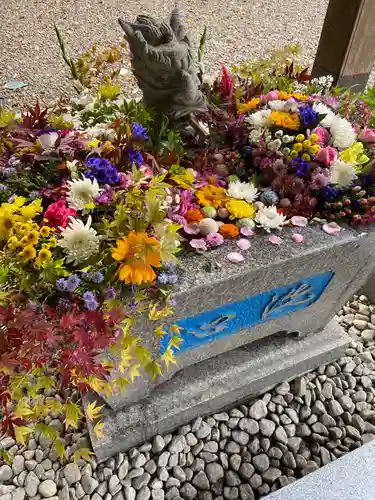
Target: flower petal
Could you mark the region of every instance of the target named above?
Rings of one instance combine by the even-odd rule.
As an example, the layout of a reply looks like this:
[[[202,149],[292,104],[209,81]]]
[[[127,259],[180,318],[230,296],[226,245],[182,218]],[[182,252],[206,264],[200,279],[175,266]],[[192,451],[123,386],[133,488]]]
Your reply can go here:
[[[328,234],[333,235],[341,231],[341,227],[335,222],[329,222],[331,223],[327,223],[322,226],[322,230]]]
[[[293,216],[291,219],[292,225],[295,226],[300,227],[304,227],[307,225],[308,221],[309,220],[305,217],[301,216]]]
[[[240,228],[240,233],[245,236],[253,236],[255,234],[254,231],[247,227],[244,227]]]
[[[190,225],[185,225],[184,228],[183,228],[186,234],[194,235],[199,234],[200,230],[198,224],[188,224]]]
[[[248,240],[241,238],[243,239],[238,240],[237,242],[237,246],[242,250],[248,250],[250,248],[251,244]]]
[[[271,235],[268,240],[271,243],[277,245],[279,245],[284,242],[283,241],[282,238],[276,235]]]
[[[304,241],[304,236],[298,233],[293,233],[292,236],[293,241],[297,243],[303,243]]]
[[[227,257],[228,260],[233,263],[239,263],[243,261],[244,261],[244,257],[238,252],[232,252],[228,254]]]

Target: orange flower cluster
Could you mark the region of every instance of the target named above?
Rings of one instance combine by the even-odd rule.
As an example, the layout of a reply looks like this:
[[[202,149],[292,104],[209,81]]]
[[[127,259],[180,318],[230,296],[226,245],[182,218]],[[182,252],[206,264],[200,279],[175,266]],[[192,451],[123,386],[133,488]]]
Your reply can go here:
[[[157,239],[149,236],[145,233],[132,231],[126,236],[116,241],[117,246],[112,249],[112,258],[118,261],[124,261],[119,268],[119,279],[127,284],[134,284],[149,283],[153,281],[156,277],[153,267],[157,268],[161,266],[160,245]]]
[[[252,99],[246,103],[240,105],[238,109],[238,114],[241,115],[256,108],[260,102],[260,99],[258,98],[254,98]]]
[[[300,119],[298,113],[291,113],[280,111],[272,111],[270,118],[271,122],[276,126],[291,130],[299,130],[300,126]]]
[[[287,100],[292,97],[293,97],[299,100],[304,101],[309,100],[309,96],[302,94],[296,92],[290,93],[284,91],[280,91],[279,94],[279,99],[282,100]]]
[[[194,208],[189,210],[188,210],[185,215],[185,219],[186,219],[188,223],[192,224],[193,223],[197,223],[201,221],[204,217],[202,213],[199,209]]]
[[[224,237],[234,238],[238,236],[239,234],[239,228],[233,224],[222,224],[219,229],[220,234]]]

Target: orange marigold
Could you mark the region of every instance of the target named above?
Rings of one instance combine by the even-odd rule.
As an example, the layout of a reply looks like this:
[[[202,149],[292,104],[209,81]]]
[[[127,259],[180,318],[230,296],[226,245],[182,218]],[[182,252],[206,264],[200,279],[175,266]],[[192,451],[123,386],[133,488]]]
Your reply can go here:
[[[271,122],[273,122],[276,126],[284,128],[291,130],[299,130],[300,126],[300,119],[298,113],[291,113],[280,111],[272,111],[270,118]]]
[[[220,227],[219,231],[222,236],[227,237],[234,238],[239,235],[239,228],[233,224],[222,224]]]
[[[186,219],[188,223],[197,223],[201,221],[204,217],[202,213],[199,209],[193,209],[195,208],[188,210],[185,215],[185,219]]]
[[[240,115],[244,114],[248,111],[250,111],[256,108],[260,102],[260,99],[258,98],[254,98],[252,99],[246,103],[240,105],[237,113]]]
[[[212,206],[216,208],[220,208],[223,207],[228,199],[225,189],[221,187],[217,187],[212,185],[207,185],[200,188],[196,191],[196,197],[199,204],[203,206]]]
[[[156,277],[153,267],[157,268],[161,266],[160,249],[160,245],[157,239],[149,236],[145,233],[132,231],[127,236],[117,240],[117,246],[112,249],[112,258],[118,261],[124,261],[119,268],[119,279],[127,284],[138,284],[152,282]]]

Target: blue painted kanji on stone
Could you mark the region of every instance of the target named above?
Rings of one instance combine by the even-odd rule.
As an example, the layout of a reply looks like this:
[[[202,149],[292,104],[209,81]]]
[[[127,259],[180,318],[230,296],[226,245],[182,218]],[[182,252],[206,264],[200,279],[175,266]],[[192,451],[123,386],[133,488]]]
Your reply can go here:
[[[333,277],[334,272],[327,272],[309,277],[291,285],[287,285],[220,307],[216,309],[204,312],[196,316],[185,318],[174,323],[180,327],[183,340],[179,350],[175,350],[176,354],[180,353],[192,348],[197,348],[202,344],[216,340],[225,336],[233,334],[240,330],[256,325],[305,308],[318,300]],[[161,338],[160,351],[161,356],[166,350],[171,336],[166,327],[168,334]]]

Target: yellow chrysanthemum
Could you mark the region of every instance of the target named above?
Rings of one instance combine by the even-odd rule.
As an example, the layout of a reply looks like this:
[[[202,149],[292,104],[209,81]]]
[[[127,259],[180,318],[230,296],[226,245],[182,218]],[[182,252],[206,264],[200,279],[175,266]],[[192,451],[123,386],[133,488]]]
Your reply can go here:
[[[228,199],[225,189],[221,187],[217,187],[212,185],[208,185],[200,188],[196,191],[196,197],[199,204],[203,206],[212,206],[216,208],[220,208],[223,207]]]
[[[240,105],[238,110],[238,114],[241,115],[256,108],[260,102],[260,99],[258,98],[254,98],[252,99],[246,103]]]
[[[36,252],[35,248],[31,245],[28,245],[18,254],[20,258],[23,262],[27,262],[35,258],[36,256]]]
[[[230,214],[230,219],[243,218],[254,218],[256,214],[256,209],[254,204],[250,204],[243,200],[238,200],[232,199],[226,203],[226,207]]]
[[[270,116],[270,120],[274,125],[291,130],[298,130],[300,127],[300,119],[298,113],[291,113],[280,111],[272,111]]]
[[[135,284],[148,283],[154,281],[156,277],[153,267],[161,267],[160,245],[157,239],[149,236],[145,233],[131,231],[128,236],[117,240],[117,246],[112,249],[112,258],[118,261],[124,261],[119,268],[119,278],[127,284]]]

